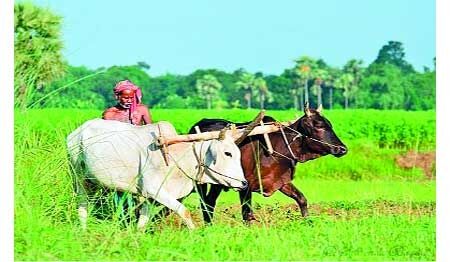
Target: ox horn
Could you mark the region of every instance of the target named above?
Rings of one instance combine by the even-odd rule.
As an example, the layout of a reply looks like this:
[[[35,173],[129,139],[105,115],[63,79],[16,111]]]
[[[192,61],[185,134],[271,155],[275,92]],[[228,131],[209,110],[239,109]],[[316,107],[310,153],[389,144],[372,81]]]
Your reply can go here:
[[[218,140],[223,140],[225,139],[226,131],[227,133],[227,129],[226,127],[222,129],[219,134]]]
[[[258,126],[263,119],[265,114],[265,111],[263,110],[259,112],[259,113],[251,123],[247,125],[247,126],[239,137],[235,139],[235,144],[238,145],[247,137],[256,126]]]
[[[318,108],[315,110],[320,114],[323,109],[323,107],[321,103]]]
[[[304,107],[304,111],[305,115],[309,117],[309,116],[313,115],[312,114],[309,108],[309,103],[307,102],[305,102]]]

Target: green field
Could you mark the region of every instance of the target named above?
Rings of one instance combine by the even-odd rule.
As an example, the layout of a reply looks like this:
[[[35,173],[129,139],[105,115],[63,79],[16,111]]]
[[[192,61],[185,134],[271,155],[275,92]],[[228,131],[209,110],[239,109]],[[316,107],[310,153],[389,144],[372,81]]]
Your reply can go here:
[[[184,202],[193,214],[197,229],[190,232],[174,214],[150,224],[147,233],[136,232],[134,224],[123,225],[114,215],[103,218],[90,217],[87,231],[82,233],[78,224],[75,199],[68,170],[64,140],[68,133],[86,120],[100,116],[100,110],[58,110],[46,109],[15,113],[15,260],[380,260],[435,260],[436,233],[435,180],[425,176],[421,168],[403,169],[396,164],[395,157],[410,151],[426,152],[435,150],[435,111],[417,112],[362,110],[343,110],[325,111],[325,116],[330,119],[337,134],[349,148],[349,153],[341,159],[328,156],[303,164],[298,164],[294,182],[307,196],[310,208],[311,219],[302,219],[293,201],[278,192],[268,199],[254,193],[254,209],[259,222],[246,227],[241,221],[238,193],[232,191],[222,194],[219,199],[213,226],[204,226],[201,218],[197,193],[192,193]],[[204,117],[229,119],[236,121],[249,121],[258,111],[244,110],[151,110],[155,121],[164,120],[172,122],[180,133],[186,133],[192,124]],[[266,113],[280,120],[289,120],[297,116],[295,111],[272,111]]]

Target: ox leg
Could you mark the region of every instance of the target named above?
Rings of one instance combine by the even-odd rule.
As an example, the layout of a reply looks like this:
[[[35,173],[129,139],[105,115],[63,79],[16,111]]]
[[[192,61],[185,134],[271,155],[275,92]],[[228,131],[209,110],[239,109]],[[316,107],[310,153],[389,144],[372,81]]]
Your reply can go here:
[[[138,210],[139,211],[137,228],[141,231],[144,231],[146,226],[151,219],[154,223],[157,219],[162,219],[168,216],[170,212],[170,209],[163,205],[153,199],[147,199],[143,198],[143,199],[139,198],[139,202],[141,206]],[[157,214],[152,214],[153,211],[151,211],[151,206],[155,206],[162,207],[158,212]]]
[[[242,206],[242,215],[244,222],[247,222],[256,221],[256,219],[253,213],[251,206],[251,201],[252,193],[249,188],[246,188],[246,189],[239,192],[241,204]]]
[[[212,221],[216,204],[217,199],[222,190],[222,186],[218,185],[211,185],[210,191],[207,194],[207,185],[205,184],[201,184],[203,185],[198,185],[198,191],[200,196],[201,208],[203,216],[204,221],[209,224]]]
[[[85,230],[87,226],[88,210],[88,204],[87,193],[82,184],[81,183],[77,183],[75,191],[76,191],[78,206],[78,215],[80,223],[82,229]]]
[[[145,226],[146,226],[149,220],[149,205],[147,201],[144,201],[139,211],[139,217],[137,226],[138,230],[143,231],[145,230]]]
[[[176,199],[174,198],[167,192],[160,190],[154,197],[149,194],[148,197],[152,197],[153,199],[167,207],[172,210],[180,216],[189,229],[194,229],[195,227],[194,222],[193,224],[192,218],[189,211],[188,210],[183,204]]]
[[[78,211],[78,216],[80,223],[82,229],[85,230],[87,226],[88,210],[88,205],[87,192],[84,185],[86,182],[82,175],[79,175],[81,172],[77,170],[78,164],[77,166],[78,162],[71,160],[76,163],[74,165],[72,162],[69,164],[72,177],[72,181],[77,201]]]
[[[83,230],[86,230],[87,224],[88,211],[87,210],[87,204],[81,203],[78,208],[78,214],[81,226]]]
[[[283,185],[279,190],[287,196],[294,199],[300,207],[301,213],[303,217],[307,217],[309,215],[308,213],[307,204],[307,200],[303,193],[295,187],[292,183],[290,183]]]
[[[85,231],[87,227],[88,211],[88,195],[85,186],[86,181],[80,181],[80,178],[75,178],[77,179],[75,187],[75,191],[77,196],[78,206],[78,215],[81,227]]]
[[[207,189],[207,185],[205,184],[197,184],[196,187],[198,193],[200,198],[200,205],[202,212],[204,221],[207,223],[210,223],[211,221],[211,217],[208,213],[208,204],[206,201]]]
[[[170,213],[170,209],[163,205],[162,205],[158,202],[153,199],[149,199],[149,201],[151,205],[161,207],[161,208],[158,212],[158,213],[154,215],[152,220],[157,221],[155,220],[162,219],[163,219],[167,217]],[[181,200],[180,201],[181,203]]]

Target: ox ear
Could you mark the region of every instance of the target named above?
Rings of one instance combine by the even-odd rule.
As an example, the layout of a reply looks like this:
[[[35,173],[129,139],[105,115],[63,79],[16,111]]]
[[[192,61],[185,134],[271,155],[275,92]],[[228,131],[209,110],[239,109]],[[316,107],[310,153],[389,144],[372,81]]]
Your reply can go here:
[[[208,167],[209,166],[212,164],[216,164],[217,158],[218,145],[217,141],[213,140],[212,139],[210,145],[208,148],[205,155],[205,163]]]
[[[305,102],[304,107],[304,112],[307,117],[310,117],[312,114],[309,108],[309,103],[307,102]]]
[[[320,115],[323,109],[323,107],[321,103],[318,108],[316,110]]]

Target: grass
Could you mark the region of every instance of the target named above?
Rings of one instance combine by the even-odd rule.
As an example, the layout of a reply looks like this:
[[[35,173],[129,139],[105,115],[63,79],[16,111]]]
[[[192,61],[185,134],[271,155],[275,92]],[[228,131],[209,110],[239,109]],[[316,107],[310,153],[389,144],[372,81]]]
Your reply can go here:
[[[94,224],[85,232],[80,232],[75,225],[62,224],[57,226],[40,222],[29,225],[33,227],[16,237],[16,259],[23,260],[222,260],[307,260],[311,259],[336,260],[435,260],[435,218],[431,216],[413,217],[401,214],[391,214],[389,215],[376,215],[345,219],[338,219],[328,216],[319,216],[307,221],[290,221],[286,219],[275,226],[265,225],[247,227],[240,224],[229,225],[223,222],[207,227],[203,227],[191,232],[185,228],[165,226],[151,234],[136,232],[132,229],[122,229],[112,226],[110,222],[105,221]]]
[[[99,111],[67,110],[32,110],[25,113],[16,112],[15,125],[15,233],[15,260],[384,260],[435,260],[436,233],[435,198],[436,181],[427,179],[420,169],[406,170],[399,168],[394,161],[395,156],[409,149],[392,147],[380,148],[376,140],[351,139],[346,141],[350,151],[348,155],[340,159],[328,156],[297,166],[294,182],[308,198],[311,216],[308,220],[302,219],[293,200],[278,192],[267,198],[255,193],[253,198],[255,213],[260,222],[246,227],[241,222],[238,193],[232,191],[222,194],[219,199],[213,226],[203,226],[197,194],[192,194],[183,202],[192,212],[196,224],[200,227],[190,233],[174,214],[152,224],[146,233],[137,232],[133,224],[126,226],[112,216],[104,218],[90,217],[87,231],[82,233],[78,224],[75,199],[68,170],[64,140],[67,134],[85,120],[99,115]],[[206,116],[196,112],[185,112],[165,110],[153,115],[163,118],[173,117],[173,122],[182,123],[184,129],[203,116],[216,117],[217,112],[208,112]],[[243,109],[237,113],[231,110],[222,112],[237,118],[249,117],[256,115]],[[342,115],[336,113],[333,117],[344,119]],[[277,112],[286,117],[290,113]]]

